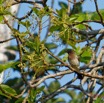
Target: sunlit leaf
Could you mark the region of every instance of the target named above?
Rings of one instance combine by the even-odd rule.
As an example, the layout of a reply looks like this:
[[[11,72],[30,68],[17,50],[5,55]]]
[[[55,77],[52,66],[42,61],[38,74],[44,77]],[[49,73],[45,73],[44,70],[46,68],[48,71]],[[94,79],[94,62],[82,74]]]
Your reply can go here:
[[[46,43],[45,46],[49,49],[53,49],[57,48],[57,45],[54,43]]]
[[[21,24],[27,28],[31,26],[30,20],[29,22],[28,20],[24,22],[20,22]]]
[[[67,49],[65,49],[61,50],[58,54],[58,56],[64,55],[67,51]]]
[[[13,96],[17,95],[16,91],[12,88],[7,85],[1,84],[0,87],[4,92],[0,91],[0,95],[6,96],[7,98],[11,98]]]
[[[91,20],[100,20],[100,17],[98,13],[97,12],[93,12],[89,15],[91,15]],[[99,11],[101,16],[104,18],[104,9],[100,10]]]
[[[3,20],[3,16],[0,16],[0,24]]]
[[[57,98],[55,102],[58,103],[66,103],[65,99],[60,97],[58,98]]]
[[[83,53],[81,55],[80,61],[86,63],[88,63],[90,60],[92,56],[92,50],[88,47],[83,49]]]
[[[9,68],[11,68],[15,67],[16,64],[17,66],[18,62],[7,62],[9,63],[1,64],[0,65],[0,72],[1,72]]]
[[[5,0],[0,0],[0,6],[4,1]]]

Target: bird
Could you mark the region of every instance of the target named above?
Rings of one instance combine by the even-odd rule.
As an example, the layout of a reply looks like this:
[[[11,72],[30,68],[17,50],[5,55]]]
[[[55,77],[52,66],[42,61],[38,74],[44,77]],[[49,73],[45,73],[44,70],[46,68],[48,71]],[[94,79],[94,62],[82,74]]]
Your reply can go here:
[[[68,56],[68,61],[71,67],[75,69],[77,71],[79,71],[80,68],[79,67],[80,63],[78,57],[73,49],[69,49],[67,50]],[[74,72],[77,74],[78,78],[79,79],[83,79],[83,75],[82,75],[77,72]]]

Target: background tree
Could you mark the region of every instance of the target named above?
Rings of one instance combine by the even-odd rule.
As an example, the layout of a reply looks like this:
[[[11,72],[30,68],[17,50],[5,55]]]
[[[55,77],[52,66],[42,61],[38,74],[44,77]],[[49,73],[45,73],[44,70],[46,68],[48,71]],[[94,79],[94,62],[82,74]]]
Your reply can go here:
[[[2,24],[1,22],[0,27],[0,38],[1,42],[0,47],[0,63],[4,63],[8,61],[9,60],[14,60],[15,56],[15,52],[12,50],[7,49],[6,47],[10,46],[10,40],[9,40],[11,36],[12,32],[9,27],[5,24]],[[11,4],[12,3],[16,1],[12,0],[11,1],[9,0],[5,0],[7,1],[3,3],[3,1],[2,0],[0,4],[1,6],[0,7],[1,11],[0,11],[2,16],[3,12],[5,14],[7,13],[8,14],[8,12],[4,12],[1,4],[2,2],[3,4],[3,7],[6,8],[6,6],[10,6]],[[12,13],[10,14],[16,15],[18,11],[19,5],[19,4],[15,5],[14,5],[8,8],[8,10]],[[4,14],[5,18],[7,19],[10,26],[13,26],[14,22],[14,20],[12,16],[8,15],[5,16]],[[4,70],[0,75],[0,83],[2,83],[3,82]],[[3,18],[1,15],[0,17],[1,21]],[[6,40],[7,40],[6,42],[2,42]]]
[[[103,92],[103,83],[104,79],[103,72],[104,48],[103,44],[101,49],[100,46],[102,39],[103,41],[104,31],[103,26],[104,10],[102,9],[100,10],[97,0],[93,0],[88,2],[93,2],[95,6],[95,12],[87,12],[83,11],[83,6],[86,0],[64,0],[66,1],[42,0],[31,1],[25,0],[14,0],[14,2],[8,2],[8,5],[4,5],[6,0],[0,0],[0,22],[8,26],[8,27],[12,33],[12,37],[2,41],[0,41],[1,44],[13,39],[17,42],[15,46],[6,46],[6,49],[15,50],[18,54],[16,59],[5,63],[0,65],[0,71],[2,72],[8,69],[8,68],[12,68],[14,76],[14,78],[8,78],[0,86],[0,102],[3,103],[40,103],[38,102],[45,103],[81,103],[79,102],[88,103],[100,103],[104,102],[103,97],[104,93]],[[68,55],[66,51],[70,48],[74,50],[79,57],[80,64],[80,71],[78,71],[74,68],[69,65],[68,60]],[[20,16],[16,16],[9,11],[10,7],[17,4],[21,4],[21,7],[25,5],[29,8],[30,11],[27,11],[27,13],[21,17]],[[10,16],[16,21],[15,27],[12,27],[9,22],[11,22],[5,17]],[[94,30],[92,23],[101,25],[101,28]],[[74,74],[79,73],[85,77],[81,80]],[[60,9],[54,8],[54,4],[58,2]],[[14,75],[16,70],[21,77]],[[66,83],[62,82],[63,77]],[[66,94],[68,99],[66,102]],[[23,10],[20,11],[23,13]]]

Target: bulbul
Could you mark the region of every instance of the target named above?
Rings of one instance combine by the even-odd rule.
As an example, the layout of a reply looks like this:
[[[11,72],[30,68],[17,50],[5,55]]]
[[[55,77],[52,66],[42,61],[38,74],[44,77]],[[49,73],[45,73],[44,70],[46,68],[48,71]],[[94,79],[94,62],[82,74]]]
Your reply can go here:
[[[77,69],[75,70],[79,71],[79,67],[80,61],[79,63],[78,57],[74,51],[75,50],[69,49],[67,51],[68,55],[68,59],[69,63],[70,64],[72,68]],[[78,79],[83,79],[83,76],[80,74],[76,72],[78,76]]]

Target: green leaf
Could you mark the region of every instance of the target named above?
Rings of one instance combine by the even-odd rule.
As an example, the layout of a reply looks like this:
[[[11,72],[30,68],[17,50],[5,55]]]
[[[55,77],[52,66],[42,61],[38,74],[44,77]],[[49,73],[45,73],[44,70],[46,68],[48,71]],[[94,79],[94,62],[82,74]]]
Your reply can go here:
[[[49,49],[53,49],[57,48],[57,45],[54,43],[46,43],[45,46]]]
[[[92,57],[81,57],[80,60],[81,62],[88,63],[91,58]]]
[[[73,90],[66,89],[65,92],[68,96],[69,94],[69,96],[71,99],[76,98],[77,95],[75,91]]]
[[[56,64],[58,61],[54,58],[50,56],[49,55],[49,60],[51,64]]]
[[[38,17],[39,15],[39,10],[38,9],[34,7],[35,8],[32,8],[35,14],[37,14]]]
[[[8,46],[7,49],[11,50],[18,51],[18,47],[16,46]]]
[[[4,1],[5,0],[0,0],[0,6]]]
[[[61,8],[66,8],[67,10],[68,6],[66,3],[62,2],[59,1],[58,3]]]
[[[60,51],[58,55],[59,56],[64,55],[67,51],[67,49],[64,49]]]
[[[91,14],[90,12],[91,18],[91,20],[100,20],[100,17],[97,12],[92,12]],[[103,18],[104,18],[104,9],[98,11],[100,12],[100,13]]]
[[[79,24],[74,27],[76,28],[86,30],[86,26],[82,24]],[[83,39],[83,37],[84,36],[79,36],[82,37],[81,39]],[[86,25],[87,25],[87,24],[86,23]]]
[[[65,53],[63,58],[62,59],[65,63],[68,59],[68,53]]]
[[[87,47],[82,49],[83,53],[81,55],[80,61],[86,63],[88,63],[90,60],[92,56],[92,49],[91,51],[90,47]]]
[[[55,102],[58,103],[66,103],[65,99],[60,97],[58,98],[57,98]]]
[[[27,20],[23,22],[21,20],[20,24],[21,24],[27,28],[31,26],[31,25],[30,21]]]
[[[33,102],[35,99],[37,94],[38,94],[37,90],[33,89],[32,88],[30,94],[29,98],[29,102]]]
[[[35,100],[38,94],[42,92],[45,87],[43,86],[41,87],[36,89],[36,91],[33,87],[31,90],[29,98],[29,103],[33,103]]]
[[[17,95],[16,91],[12,88],[7,85],[2,84],[0,85],[2,89],[6,91],[8,93],[12,95]]]
[[[97,100],[93,103],[103,103],[104,101],[103,102],[102,98],[97,98]]]
[[[39,54],[40,52],[40,47],[42,43],[41,42],[38,36],[35,36],[33,39],[29,40],[28,39],[25,43],[26,47],[27,47],[32,50]]]
[[[63,8],[59,9],[61,10],[57,10],[55,11],[59,14],[58,15],[61,19],[62,20],[66,19],[64,18],[67,14],[68,17],[67,13],[67,9]]]
[[[49,12],[49,7],[47,6],[41,9],[38,9],[34,7],[35,8],[32,8],[34,13],[38,16],[36,17],[39,17],[41,20],[43,16],[46,16],[50,14],[51,12],[50,10]]]
[[[0,15],[0,24],[3,20],[3,17],[4,16]]]
[[[10,97],[13,96],[17,95],[16,91],[12,88],[7,85],[2,84],[1,83],[0,88],[3,89],[4,93],[1,91],[0,90],[0,95],[2,95],[8,98],[12,98]]]
[[[58,81],[54,81],[50,83],[49,88],[48,88],[50,92],[53,92],[60,88],[60,83]]]
[[[42,86],[37,89],[37,93],[38,93],[42,92],[45,87],[46,86]]]
[[[82,48],[79,46],[78,46],[74,48],[74,52],[75,51],[77,55],[80,55],[82,51]]]
[[[71,11],[71,14],[76,14],[77,12],[77,14],[82,12],[82,4],[83,3],[80,2],[76,3],[76,4]]]
[[[0,6],[0,16],[6,15],[10,14],[11,16],[11,14],[8,10],[7,8],[6,10],[4,6]]]
[[[22,98],[16,99],[18,100],[14,103],[23,103],[21,102],[25,99],[21,97]]]
[[[79,46],[78,46],[74,48],[74,50],[78,56],[80,60],[80,62],[88,63],[90,60],[92,55],[92,51],[90,47],[86,47],[82,48]]]
[[[7,93],[7,96],[4,92],[3,94],[0,90],[0,95],[1,95],[7,98],[11,99],[11,95],[10,97]]]
[[[52,32],[60,30],[61,27],[57,25],[54,25],[50,27],[50,32]]]
[[[77,18],[76,22],[81,22],[85,20],[87,20],[87,18],[86,13],[80,13],[78,18]]]
[[[72,22],[75,22],[79,16],[77,15],[79,14],[70,16],[69,20]]]
[[[7,62],[9,63],[1,64],[0,65],[0,73],[5,70],[9,68],[11,68],[16,67],[14,66],[20,63],[18,62]]]

